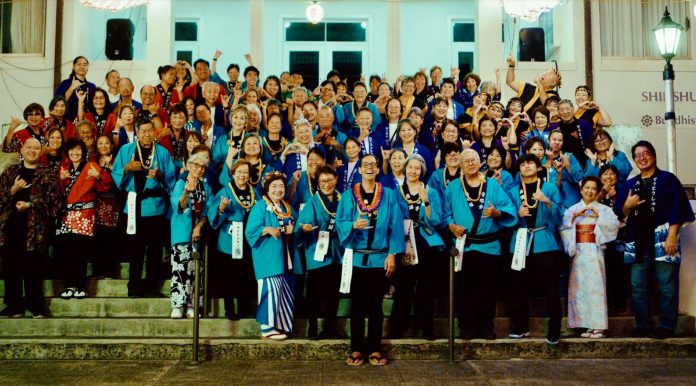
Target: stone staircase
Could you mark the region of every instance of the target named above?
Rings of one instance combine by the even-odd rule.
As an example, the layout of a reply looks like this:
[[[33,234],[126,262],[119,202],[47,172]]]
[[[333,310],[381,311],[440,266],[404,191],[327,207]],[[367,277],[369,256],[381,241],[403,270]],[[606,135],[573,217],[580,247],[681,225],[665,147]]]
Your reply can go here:
[[[22,318],[0,320],[0,359],[178,359],[191,357],[193,324],[191,319],[171,320],[169,298],[143,298],[131,299],[127,297],[127,279],[89,279],[87,287],[89,298],[63,300],[59,296],[63,289],[62,280],[44,280],[44,293],[52,317],[44,319]],[[599,340],[565,338],[559,349],[549,350],[545,343],[546,320],[542,317],[543,301],[532,298],[530,326],[533,338],[523,340],[499,339],[495,341],[473,340],[464,342],[457,339],[456,352],[457,358],[497,359],[514,358],[582,358],[617,357],[696,357],[695,318],[691,316],[679,316],[677,333],[680,337],[663,341],[625,338],[633,327],[633,318],[630,313],[610,317],[610,338]],[[284,342],[263,341],[259,339],[259,326],[253,318],[230,322],[225,318],[222,299],[214,298],[209,300],[209,315],[200,321],[200,358],[325,359],[342,359],[349,350],[348,339],[313,341],[305,340],[306,320],[296,319],[292,339]],[[448,322],[446,316],[435,319],[435,333],[440,339],[433,342],[412,338],[417,336],[415,329],[407,332],[408,339],[387,341],[387,348],[392,358],[407,359],[442,359],[448,356],[447,342]],[[508,311],[504,303],[498,303],[495,331],[499,337],[507,337],[509,324]],[[348,299],[342,299],[339,308],[339,329],[349,335],[348,313],[350,305]],[[385,315],[389,315],[392,302],[387,299],[383,304]],[[127,277],[128,265],[124,262],[121,266],[121,277]],[[162,287],[164,294],[168,293],[169,285],[167,280]],[[4,283],[0,283],[0,296],[4,296]],[[567,335],[572,333],[566,330],[564,318],[563,333]],[[384,329],[386,334],[388,323],[385,317]]]

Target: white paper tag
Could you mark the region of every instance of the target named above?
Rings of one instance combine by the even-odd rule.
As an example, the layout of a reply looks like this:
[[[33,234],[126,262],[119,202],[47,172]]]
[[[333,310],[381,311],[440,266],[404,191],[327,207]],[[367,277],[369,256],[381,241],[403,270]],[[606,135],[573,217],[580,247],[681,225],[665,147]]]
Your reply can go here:
[[[511,269],[518,271],[520,271],[525,268],[526,260],[526,256],[528,251],[527,246],[527,242],[528,228],[520,228],[517,233],[515,240],[515,244],[512,262],[511,265]]]
[[[127,235],[136,235],[136,217],[137,193],[133,192],[128,192],[127,201],[126,206],[127,204]]]
[[[344,253],[342,267],[340,289],[338,290],[342,293],[346,294],[350,293],[351,281],[352,281],[353,259],[353,249],[346,248]]]
[[[243,222],[232,222],[229,229],[229,233],[231,237],[232,243],[232,259],[238,260],[243,258],[243,241],[244,237],[243,228]]]
[[[330,233],[327,231],[320,231],[315,250],[314,257],[315,261],[323,262],[328,251],[330,240]]]
[[[299,212],[301,212],[305,206],[306,203],[301,203],[299,206]]]
[[[454,264],[454,268],[455,272],[459,272],[462,270],[463,260],[463,254],[465,249],[466,243],[466,233],[460,237],[455,240],[455,248],[458,250],[458,254],[455,258]]]
[[[300,157],[301,170],[304,171],[308,170],[307,169],[307,156],[301,154]]]
[[[419,261],[418,258],[418,253],[417,249],[414,229],[413,225],[413,221],[410,219],[406,219],[404,222],[404,231],[407,236],[408,234],[405,244],[405,254],[413,256],[412,265],[417,265]]]

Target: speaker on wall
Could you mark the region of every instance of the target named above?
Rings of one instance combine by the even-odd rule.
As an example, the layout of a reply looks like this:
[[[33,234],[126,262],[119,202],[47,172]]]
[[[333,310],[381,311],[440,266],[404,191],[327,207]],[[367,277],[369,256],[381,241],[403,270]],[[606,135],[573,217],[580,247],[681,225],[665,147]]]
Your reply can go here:
[[[519,32],[519,61],[545,61],[545,47],[544,30],[541,28],[522,28]]]
[[[130,19],[108,19],[106,27],[106,31],[105,54],[108,59],[113,60],[133,60],[133,42],[134,26]]]

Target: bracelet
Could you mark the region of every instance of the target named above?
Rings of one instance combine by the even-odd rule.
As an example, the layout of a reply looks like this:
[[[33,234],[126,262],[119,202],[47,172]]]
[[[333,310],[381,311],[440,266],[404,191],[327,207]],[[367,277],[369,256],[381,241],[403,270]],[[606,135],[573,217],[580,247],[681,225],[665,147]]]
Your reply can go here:
[[[515,65],[509,65],[509,68],[515,68]]]
[[[216,58],[211,59],[214,61],[215,61],[219,60]]]
[[[430,207],[430,205],[429,201],[425,202],[422,204],[426,207]]]

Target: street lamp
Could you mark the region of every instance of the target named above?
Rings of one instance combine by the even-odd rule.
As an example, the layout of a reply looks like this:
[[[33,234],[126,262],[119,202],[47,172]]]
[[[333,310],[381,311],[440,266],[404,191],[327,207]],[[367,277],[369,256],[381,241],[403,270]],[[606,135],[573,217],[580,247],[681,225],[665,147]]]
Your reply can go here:
[[[661,55],[666,61],[663,73],[663,78],[665,82],[665,98],[666,106],[665,121],[667,132],[667,148],[668,170],[676,175],[676,136],[674,102],[673,94],[674,92],[673,85],[675,77],[674,70],[671,61],[676,55],[677,50],[681,33],[684,29],[680,24],[673,21],[666,7],[663,17],[658,25],[653,30]]]

